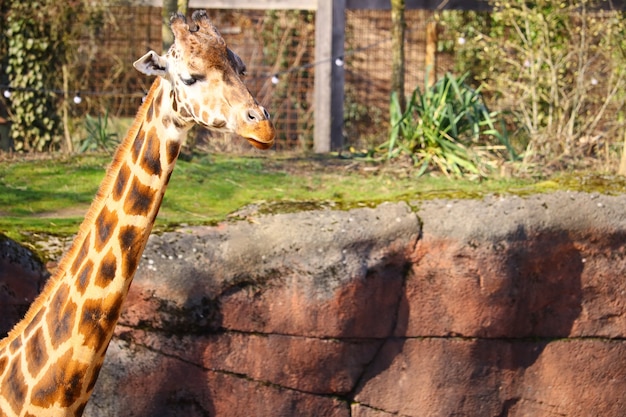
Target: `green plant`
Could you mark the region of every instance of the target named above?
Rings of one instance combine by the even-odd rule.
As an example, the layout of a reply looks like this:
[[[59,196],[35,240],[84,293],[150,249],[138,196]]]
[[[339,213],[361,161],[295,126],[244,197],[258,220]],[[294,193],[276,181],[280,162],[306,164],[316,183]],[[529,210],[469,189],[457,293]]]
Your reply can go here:
[[[422,174],[430,167],[435,167],[447,175],[461,176],[468,174],[487,176],[496,161],[495,151],[508,151],[512,157],[514,153],[508,144],[506,135],[501,134],[495,126],[497,114],[489,112],[483,101],[479,91],[470,87],[464,81],[467,75],[457,78],[449,73],[429,88],[425,88],[423,93],[419,87],[414,90],[405,111],[402,111],[397,93],[392,93],[390,108],[391,131],[389,140],[378,149],[385,151],[388,159],[404,155],[409,155],[414,164],[419,167],[418,174]]]
[[[11,133],[16,151],[41,151],[57,148],[60,136],[60,119],[56,113],[54,95],[46,91],[50,84],[50,80],[55,64],[55,42],[49,35],[51,28],[47,21],[49,17],[45,16],[46,2],[32,1],[34,2],[12,2],[5,30],[8,41],[8,55],[6,71],[13,91],[10,100],[13,121]]]
[[[541,0],[530,3],[523,0],[491,0],[492,11],[488,14],[445,12],[441,15],[447,34],[442,45],[455,52],[458,70],[469,71],[474,82],[484,86],[483,92],[491,107],[509,115],[509,122],[516,132],[514,139],[523,154],[525,162],[551,162],[563,159],[588,155],[590,147],[599,155],[607,155],[612,142],[622,139],[615,134],[623,130],[624,122],[618,122],[614,115],[623,110],[626,84],[625,24],[622,12],[601,10],[593,0]]]
[[[10,84],[11,97],[7,100],[12,120],[11,134],[16,151],[37,152],[59,149],[61,136],[61,119],[58,114],[59,98],[57,94],[62,85],[61,69],[75,49],[68,45],[71,40],[81,36],[77,16],[81,16],[85,0],[70,0],[64,3],[52,0],[35,0],[26,2],[19,0],[3,0],[0,9],[6,13],[6,20],[0,27],[5,43],[1,48],[6,48],[6,57],[0,60],[4,75],[1,79]]]
[[[109,132],[108,126],[109,118],[108,109],[104,115],[99,114],[97,118],[95,118],[90,115],[86,115],[85,122],[85,129],[87,133],[87,137],[82,142],[79,150],[81,153],[91,150],[103,150],[109,153],[119,144],[118,134],[113,132]]]

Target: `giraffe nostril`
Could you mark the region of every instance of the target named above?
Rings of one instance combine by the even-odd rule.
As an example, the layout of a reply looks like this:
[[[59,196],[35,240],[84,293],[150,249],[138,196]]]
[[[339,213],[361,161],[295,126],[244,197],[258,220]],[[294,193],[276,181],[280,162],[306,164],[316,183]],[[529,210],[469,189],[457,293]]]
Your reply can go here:
[[[264,120],[268,120],[270,119],[270,115],[268,111],[263,107],[259,106],[257,110],[257,108],[253,109],[249,109],[247,112],[247,120],[250,122],[259,122]]]
[[[249,122],[259,122],[266,119],[269,119],[269,115],[265,109],[261,107],[260,109],[264,112],[262,113],[260,112],[256,109],[249,109],[247,113],[247,118]]]
[[[252,109],[249,109],[247,113],[247,118],[249,122],[257,122],[261,120],[261,116],[260,115],[256,110]]]

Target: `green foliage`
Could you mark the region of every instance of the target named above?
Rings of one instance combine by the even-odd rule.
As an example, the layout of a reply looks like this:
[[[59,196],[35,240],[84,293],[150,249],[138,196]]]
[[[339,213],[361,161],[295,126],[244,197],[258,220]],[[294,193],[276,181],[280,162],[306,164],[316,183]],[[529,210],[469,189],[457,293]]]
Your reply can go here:
[[[61,68],[69,55],[68,40],[71,36],[77,14],[81,14],[83,4],[81,0],[62,2],[51,0],[25,1],[17,0],[7,0],[7,18],[3,28],[2,36],[6,38],[6,57],[3,61],[6,68],[6,75],[12,90],[9,102],[12,120],[11,134],[16,151],[37,152],[59,149],[61,137],[61,121],[57,111],[60,99],[52,91],[59,90],[62,83]]]
[[[7,25],[6,18],[9,8],[9,0],[0,0],[0,84],[6,85],[8,82],[8,78],[6,74],[7,56],[8,42],[8,38],[4,34],[6,33],[6,29]],[[0,100],[4,100],[1,96]]]
[[[108,109],[104,115],[99,114],[97,118],[95,118],[90,115],[86,115],[85,124],[85,129],[87,133],[87,137],[82,142],[79,151],[82,153],[87,151],[102,150],[111,153],[114,148],[119,144],[118,133],[110,132],[108,127],[109,117]]]
[[[408,155],[419,168],[420,175],[432,166],[447,175],[461,176],[471,174],[482,177],[488,176],[496,161],[494,151],[507,151],[513,156],[512,149],[508,145],[507,138],[496,129],[496,114],[488,111],[478,90],[474,90],[464,83],[465,75],[459,79],[448,73],[433,86],[422,91],[419,87],[415,89],[403,113],[397,94],[392,92],[390,111],[391,132],[389,141],[379,147],[386,151],[388,160],[403,155]]]
[[[13,2],[7,21],[6,35],[8,40],[8,59],[7,72],[11,87],[15,89],[11,94],[12,124],[11,135],[14,141],[14,146],[16,151],[42,151],[56,148],[59,141],[60,121],[55,109],[55,98],[49,93],[42,91],[50,86],[55,64],[56,46],[49,35],[51,27],[45,22],[50,18],[44,15],[45,6],[42,2],[34,1],[32,2]]]
[[[516,143],[527,162],[552,161],[568,156],[580,156],[590,151],[589,146],[582,146],[591,141],[595,152],[615,139],[615,134],[623,129],[624,123],[618,122],[614,114],[623,112],[626,83],[626,29],[622,12],[602,11],[591,0],[541,0],[531,4],[523,0],[491,0],[492,13],[447,11],[441,14],[446,35],[441,47],[455,52],[458,71],[470,71],[474,83],[484,85],[483,92],[490,107],[509,115],[508,121]]]

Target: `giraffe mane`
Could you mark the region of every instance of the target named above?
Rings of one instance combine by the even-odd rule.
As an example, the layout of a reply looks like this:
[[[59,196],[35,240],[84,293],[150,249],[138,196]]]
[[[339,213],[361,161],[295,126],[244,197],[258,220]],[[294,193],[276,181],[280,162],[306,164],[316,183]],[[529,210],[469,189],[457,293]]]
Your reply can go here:
[[[114,181],[123,161],[123,156],[126,155],[141,127],[147,111],[154,98],[155,92],[160,84],[160,77],[157,77],[151,87],[123,141],[118,147],[111,162],[106,171],[105,177],[101,184],[69,249],[62,257],[54,274],[49,278],[40,294],[36,298],[21,321],[17,323],[5,338],[0,341],[0,349],[5,346],[17,336],[22,333],[24,329],[33,319],[66,272],[71,260],[75,257],[76,253],[80,248],[86,236],[88,226],[93,223],[97,215],[102,209],[106,196],[112,192]]]

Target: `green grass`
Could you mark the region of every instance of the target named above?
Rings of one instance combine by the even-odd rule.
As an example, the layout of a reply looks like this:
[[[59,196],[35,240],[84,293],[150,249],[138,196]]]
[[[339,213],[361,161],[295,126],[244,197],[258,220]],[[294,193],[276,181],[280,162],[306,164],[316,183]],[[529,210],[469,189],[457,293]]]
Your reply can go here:
[[[418,178],[408,174],[374,166],[372,171],[362,168],[371,166],[361,162],[340,160],[335,157],[320,157],[291,159],[274,154],[261,157],[231,157],[222,155],[198,157],[190,162],[179,160],[173,175],[156,224],[157,230],[178,224],[210,224],[225,219],[229,214],[251,203],[331,202],[343,208],[386,201],[444,198],[479,198],[488,194],[529,194],[563,188],[588,190],[590,184],[596,187],[611,183],[615,193],[624,191],[624,182],[590,180],[574,182],[570,176],[539,182],[505,179],[478,182],[467,180],[454,180],[439,176],[423,176]],[[104,175],[110,156],[83,155],[49,160],[0,161],[0,232],[19,240],[27,240],[30,233],[66,235],[76,231]]]

